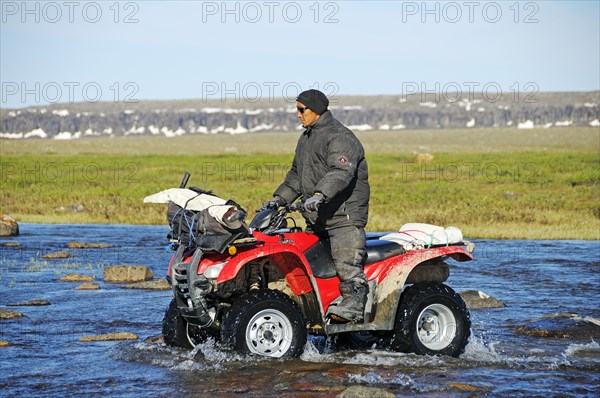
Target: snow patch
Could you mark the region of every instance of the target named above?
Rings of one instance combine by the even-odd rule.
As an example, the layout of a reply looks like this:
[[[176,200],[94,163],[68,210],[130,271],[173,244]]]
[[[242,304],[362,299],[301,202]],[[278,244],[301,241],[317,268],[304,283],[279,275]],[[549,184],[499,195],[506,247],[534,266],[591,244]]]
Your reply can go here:
[[[78,139],[82,136],[80,131],[73,133],[66,131],[65,132],[61,132],[53,137],[51,138],[58,140],[63,140]]]
[[[247,133],[249,130],[243,127],[239,121],[237,123],[237,127],[235,128],[225,128],[224,132],[227,133],[234,135],[235,134],[240,134]]]
[[[406,126],[402,124],[399,124],[392,126],[392,130],[394,130],[405,129],[406,127]]]
[[[67,109],[64,109],[60,110],[54,110],[53,109],[52,114],[57,115],[61,117],[65,117],[69,115],[69,111]]]
[[[24,134],[23,138],[27,139],[30,138],[34,137],[43,138],[47,138],[48,136],[44,131],[43,129],[39,128],[37,129],[35,129],[25,134]]]
[[[212,134],[216,134],[222,132],[224,132],[225,128],[224,124],[210,130],[211,135]]]
[[[517,129],[530,129],[534,128],[534,124],[533,121],[529,120],[526,120],[528,121],[518,123]]]
[[[13,139],[22,139],[23,137],[23,133],[0,133],[0,138]]]
[[[473,118],[466,123],[466,127],[471,128],[475,126],[475,119]]]
[[[423,102],[419,103],[419,106],[431,108],[436,108],[437,106],[437,104],[433,102],[429,102]]]
[[[273,128],[273,124],[264,124],[264,123],[254,127],[249,130],[251,132],[255,132],[268,130],[272,130]]]
[[[545,128],[549,128],[553,126],[553,123],[551,122],[546,123],[543,127]]]
[[[598,119],[596,119],[589,123],[590,126],[595,127],[599,127],[600,125],[600,120]]]
[[[360,125],[352,125],[347,127],[351,130],[361,131],[365,131],[372,130],[372,126],[371,126],[367,124],[364,124]]]
[[[142,134],[145,132],[145,128],[146,127],[142,126],[136,128],[135,123],[129,130],[124,133],[125,137],[126,136],[134,134]]]
[[[572,125],[574,123],[570,120],[567,120],[563,121],[558,121],[555,123],[556,127],[567,127]]]
[[[391,128],[389,124],[383,124],[379,126],[379,130],[390,130]]]

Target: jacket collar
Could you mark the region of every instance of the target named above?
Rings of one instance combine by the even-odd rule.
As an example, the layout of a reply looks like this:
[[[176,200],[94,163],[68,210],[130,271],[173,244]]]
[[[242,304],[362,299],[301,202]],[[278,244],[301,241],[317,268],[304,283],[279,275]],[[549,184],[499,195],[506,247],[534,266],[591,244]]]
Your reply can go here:
[[[311,125],[307,126],[303,133],[303,134],[307,135],[311,134],[313,130],[318,130],[329,123],[333,118],[332,113],[328,110],[327,110],[314,122]]]

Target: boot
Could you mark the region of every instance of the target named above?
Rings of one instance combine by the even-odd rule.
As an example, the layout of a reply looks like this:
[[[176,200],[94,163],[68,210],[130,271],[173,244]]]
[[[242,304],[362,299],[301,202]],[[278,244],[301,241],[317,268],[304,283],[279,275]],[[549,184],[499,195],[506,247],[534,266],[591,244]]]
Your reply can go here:
[[[353,282],[341,282],[339,288],[342,295],[342,299],[340,303],[334,306],[330,306],[327,312],[327,315],[337,322],[350,322],[361,323],[364,319],[364,311],[369,287],[365,284]]]

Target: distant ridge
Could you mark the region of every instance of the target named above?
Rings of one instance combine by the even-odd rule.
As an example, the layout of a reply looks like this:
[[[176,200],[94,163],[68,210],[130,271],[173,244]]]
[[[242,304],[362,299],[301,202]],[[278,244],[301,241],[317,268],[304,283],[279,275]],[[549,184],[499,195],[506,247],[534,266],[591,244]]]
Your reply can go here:
[[[136,103],[108,102],[57,104],[16,109],[0,109],[0,138],[11,139],[45,138],[58,139],[75,139],[84,137],[104,136],[153,135],[176,136],[188,134],[238,134],[271,131],[297,131],[301,129],[295,114],[295,102],[278,99],[247,102],[230,99],[225,100],[191,100],[140,101]],[[486,98],[482,95],[465,98],[448,93],[444,96],[430,93],[401,96],[333,96],[330,108],[335,117],[355,131],[421,129],[484,128],[530,128],[539,127],[552,128],[568,126],[600,127],[600,91],[588,92],[542,93],[505,93],[499,98]]]

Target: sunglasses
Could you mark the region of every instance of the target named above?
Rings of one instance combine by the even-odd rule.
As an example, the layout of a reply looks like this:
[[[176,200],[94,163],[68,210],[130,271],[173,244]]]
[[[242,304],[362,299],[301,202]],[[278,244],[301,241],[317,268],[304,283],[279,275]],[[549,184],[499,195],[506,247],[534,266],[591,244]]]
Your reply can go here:
[[[309,109],[306,107],[297,107],[297,111],[301,114],[303,114],[304,113],[306,109]]]

